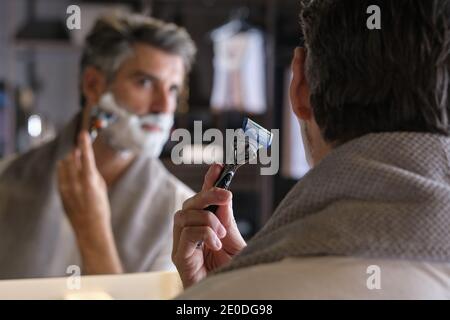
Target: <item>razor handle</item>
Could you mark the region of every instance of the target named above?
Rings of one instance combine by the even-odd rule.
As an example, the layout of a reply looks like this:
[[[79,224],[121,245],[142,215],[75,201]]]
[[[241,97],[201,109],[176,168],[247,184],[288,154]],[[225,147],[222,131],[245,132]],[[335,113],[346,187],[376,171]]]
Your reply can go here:
[[[221,188],[227,190],[229,189],[231,182],[238,167],[239,166],[231,165],[225,165],[222,171],[220,176],[216,182],[214,186],[218,188]],[[212,212],[215,215],[218,208],[218,206],[216,205],[211,205],[204,209],[204,210]],[[203,246],[203,241],[199,241],[197,244],[197,249],[201,249]]]
[[[221,174],[219,178],[216,182],[214,186],[222,189],[229,190],[230,185],[235,173],[235,166],[233,165],[226,165],[223,169]],[[214,215],[219,207],[216,205],[212,205],[208,207],[204,210],[212,212]]]

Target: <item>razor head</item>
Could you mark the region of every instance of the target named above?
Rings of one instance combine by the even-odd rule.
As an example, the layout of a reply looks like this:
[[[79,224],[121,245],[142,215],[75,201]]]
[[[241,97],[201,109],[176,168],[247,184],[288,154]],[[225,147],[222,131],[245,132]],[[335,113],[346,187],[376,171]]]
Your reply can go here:
[[[257,158],[257,150],[250,145],[248,137],[243,134],[238,136],[234,141],[233,156],[231,163],[235,165],[240,165],[247,164],[251,161]]]
[[[117,120],[120,115],[124,112],[116,103],[114,97],[112,93],[107,93],[102,96],[96,107],[92,109],[91,115],[89,131],[92,141],[98,136],[99,132],[107,127]]]
[[[273,134],[269,131],[248,118],[244,118],[243,128],[238,130],[233,145],[233,158],[226,162],[228,163],[232,163],[236,165],[241,165],[249,163],[253,163],[252,161],[257,159],[259,149],[269,149],[273,139]]]
[[[92,141],[96,139],[99,133],[99,132],[108,127],[111,123],[115,121],[115,116],[112,114],[108,112],[102,110],[98,108],[94,108],[90,116],[89,133]]]
[[[248,118],[245,118],[243,124],[243,130],[245,135],[249,137],[249,140],[256,143],[258,147],[258,149],[263,148],[267,149],[271,146],[273,138],[273,134],[268,130],[264,128],[255,122]]]

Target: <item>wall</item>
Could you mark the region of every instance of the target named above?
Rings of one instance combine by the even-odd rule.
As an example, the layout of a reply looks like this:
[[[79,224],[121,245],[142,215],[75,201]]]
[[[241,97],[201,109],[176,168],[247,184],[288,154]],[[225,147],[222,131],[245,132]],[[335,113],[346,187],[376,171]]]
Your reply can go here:
[[[43,44],[35,48],[35,56],[37,77],[42,86],[36,97],[36,111],[47,117],[59,128],[76,113],[78,106],[78,65],[80,50],[69,46],[58,46]],[[14,44],[13,39],[18,28],[23,25],[26,15],[26,0],[2,0],[0,4],[0,79],[6,79],[11,86],[18,87],[27,85],[26,68],[28,50]],[[66,9],[71,1],[57,0],[41,0],[36,2],[37,18],[55,18],[66,19]]]

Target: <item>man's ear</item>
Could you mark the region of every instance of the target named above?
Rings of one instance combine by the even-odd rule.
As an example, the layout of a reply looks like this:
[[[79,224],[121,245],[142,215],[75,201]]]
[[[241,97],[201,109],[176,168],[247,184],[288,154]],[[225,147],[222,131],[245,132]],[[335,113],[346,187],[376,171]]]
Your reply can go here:
[[[310,103],[310,90],[309,85],[307,79],[305,75],[305,65],[307,54],[305,48],[296,47],[291,69],[292,67],[293,78],[291,84],[290,91],[290,95],[293,111],[297,117],[303,120],[307,121],[311,119],[313,115],[312,110]]]
[[[91,107],[97,104],[101,96],[106,90],[106,79],[103,72],[92,66],[87,66],[82,75],[82,87],[83,93],[86,99],[86,105],[83,107]]]

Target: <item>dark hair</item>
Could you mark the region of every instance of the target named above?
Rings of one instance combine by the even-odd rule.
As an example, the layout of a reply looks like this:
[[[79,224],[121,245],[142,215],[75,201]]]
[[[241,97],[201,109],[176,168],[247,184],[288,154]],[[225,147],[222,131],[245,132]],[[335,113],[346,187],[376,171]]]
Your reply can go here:
[[[449,125],[450,49],[450,0],[302,0],[301,23],[307,51],[306,73],[311,89],[311,103],[316,121],[321,129],[324,139],[329,142],[342,143],[369,133],[401,131],[424,132],[449,135],[450,131]],[[366,11],[370,5],[377,5],[381,10],[381,30],[370,30],[367,26],[367,19],[371,16]]]
[[[183,59],[186,72],[189,72],[193,64],[196,52],[196,46],[186,30],[172,23],[168,23],[152,18],[136,14],[113,14],[102,17],[98,19],[92,30],[87,37],[81,60],[81,67],[80,74],[82,75],[87,66],[92,66],[96,67],[106,75],[108,81],[112,80],[120,66],[124,61],[133,51],[132,45],[138,43],[144,43],[172,54],[178,55]],[[81,90],[81,105],[84,106],[85,101]]]

